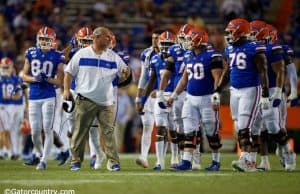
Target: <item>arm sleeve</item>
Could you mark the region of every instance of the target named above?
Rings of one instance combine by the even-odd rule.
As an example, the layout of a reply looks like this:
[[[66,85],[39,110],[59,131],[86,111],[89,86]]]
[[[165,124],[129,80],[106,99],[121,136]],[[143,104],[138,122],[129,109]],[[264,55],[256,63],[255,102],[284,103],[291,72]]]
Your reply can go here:
[[[216,69],[218,68],[223,69],[223,58],[221,54],[217,53],[212,55],[211,65],[211,69]]]
[[[296,68],[294,63],[291,63],[287,65],[287,76],[290,82],[291,87],[291,91],[297,91],[297,73]]]
[[[147,73],[149,73],[147,70],[147,69],[143,61],[141,63],[141,73],[140,78],[138,84],[138,88],[146,89],[145,88],[146,86],[148,81],[147,77]]]

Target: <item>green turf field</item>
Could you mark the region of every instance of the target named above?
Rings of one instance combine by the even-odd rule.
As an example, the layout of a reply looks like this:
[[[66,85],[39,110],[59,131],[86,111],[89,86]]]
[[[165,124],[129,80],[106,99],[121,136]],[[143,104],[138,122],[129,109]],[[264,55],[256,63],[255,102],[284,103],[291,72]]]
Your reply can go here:
[[[88,162],[84,163],[81,170],[76,172],[71,172],[67,166],[58,167],[55,161],[49,161],[47,171],[36,171],[34,167],[27,167],[22,165],[22,161],[14,161],[4,160],[0,161],[0,193],[10,194],[29,193],[24,189],[52,189],[57,190],[57,193],[90,194],[149,194],[175,194],[179,193],[188,194],[203,194],[216,193],[223,194],[227,193],[234,194],[289,194],[291,193],[300,194],[300,169],[293,172],[286,172],[282,169],[276,156],[271,156],[271,163],[272,171],[268,172],[243,173],[239,172],[233,172],[230,165],[232,160],[237,159],[236,155],[232,154],[223,154],[221,159],[222,165],[222,170],[217,173],[207,173],[202,170],[190,172],[174,172],[167,170],[160,172],[155,172],[150,168],[145,170],[135,165],[135,161],[136,155],[121,155],[121,166],[122,170],[119,172],[110,172],[105,169],[103,164],[103,169],[97,171],[89,169]],[[209,153],[202,155],[202,168],[208,165],[210,158]],[[155,155],[150,156],[150,164],[153,165],[155,161]],[[296,167],[300,167],[300,162],[298,158]]]

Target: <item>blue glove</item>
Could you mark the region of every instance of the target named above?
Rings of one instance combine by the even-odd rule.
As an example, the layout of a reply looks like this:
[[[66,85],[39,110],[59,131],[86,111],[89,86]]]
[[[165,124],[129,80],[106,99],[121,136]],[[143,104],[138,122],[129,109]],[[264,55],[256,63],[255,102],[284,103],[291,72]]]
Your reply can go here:
[[[69,44],[73,45],[72,46],[72,47],[76,47],[77,43],[76,39],[73,35],[69,42]]]
[[[159,107],[163,109],[167,109],[167,107],[165,99],[163,95],[163,91],[161,90],[160,89],[157,93],[157,100]]]
[[[270,98],[271,101],[272,99],[273,103],[273,107],[278,107],[280,105],[282,97],[282,89],[278,87],[276,87],[273,94]]]

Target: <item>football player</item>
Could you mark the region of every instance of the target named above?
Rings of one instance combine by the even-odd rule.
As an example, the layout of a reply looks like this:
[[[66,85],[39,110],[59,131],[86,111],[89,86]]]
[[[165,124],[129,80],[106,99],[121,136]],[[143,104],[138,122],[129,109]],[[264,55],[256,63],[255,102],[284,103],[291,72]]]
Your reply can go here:
[[[263,109],[269,109],[269,89],[266,55],[265,56],[266,47],[262,44],[256,42],[252,42],[247,39],[250,33],[250,25],[248,21],[238,18],[230,21],[225,30],[226,35],[225,37],[228,44],[225,49],[225,53],[228,59],[229,67],[227,73],[223,74],[220,82],[213,95],[212,102],[218,104],[221,97],[219,95],[222,89],[229,80],[230,77],[230,106],[236,132],[237,132],[239,145],[241,149],[241,154],[238,160],[232,162],[232,167],[236,170],[245,172],[256,171],[255,167],[251,161],[250,153],[251,143],[250,133],[259,110],[260,103]]]
[[[193,152],[196,147],[195,140],[197,137],[198,126],[202,123],[208,139],[209,144],[213,151],[213,160],[212,165],[205,170],[212,171],[218,171],[220,167],[220,154],[218,151],[222,145],[220,141],[219,130],[219,118],[218,107],[213,107],[211,100],[212,95],[222,74],[223,68],[223,59],[220,53],[212,49],[207,50],[208,36],[204,30],[194,27],[187,33],[188,47],[189,51],[185,53],[183,61],[184,65],[184,72],[175,90],[168,101],[168,104],[172,104],[184,90],[186,88],[187,92],[183,107],[182,114],[184,130],[184,150],[183,157],[179,166],[176,167],[175,170],[183,171],[188,170],[192,170],[192,163],[191,163]]]
[[[193,26],[189,24],[184,24],[180,29],[177,34],[177,40],[178,44],[173,45],[169,47],[168,52],[167,63],[166,67],[163,72],[159,88],[159,90],[164,90],[168,83],[173,73],[175,75],[174,82],[174,86],[176,86],[183,74],[184,70],[184,65],[183,60],[184,54],[187,50],[187,46],[188,47],[186,38],[187,34],[193,27]],[[186,93],[184,90],[178,97],[176,101],[175,100],[173,105],[174,119],[173,117],[175,126],[176,134],[171,134],[171,141],[177,141],[180,153],[182,159],[184,144],[184,138],[183,123],[181,115],[182,115],[182,109],[184,100],[186,95]],[[200,146],[201,130],[198,130],[197,134],[196,147],[193,154],[193,164],[192,166],[194,170],[201,168],[200,161]]]
[[[24,117],[24,112],[25,108],[23,102],[23,93],[20,87],[21,87],[22,81],[20,77],[15,75],[14,74],[14,64],[12,60],[8,57],[3,57],[5,58],[2,58],[0,63],[2,70],[3,74],[3,78],[7,81],[5,85],[2,86],[3,92],[5,92],[8,99],[9,104],[7,106],[7,110],[10,116],[10,120],[8,121],[10,126],[9,130],[10,130],[11,153],[11,159],[14,160],[18,159],[20,154],[20,144],[19,146],[20,138],[20,134],[19,130],[23,119]]]
[[[10,155],[12,160],[18,159],[19,155],[19,136],[20,138],[19,130],[23,117],[24,109],[22,100],[23,92],[19,89],[22,82],[20,78],[14,75],[14,65],[12,60],[8,57],[3,57],[0,62],[0,83],[1,87],[0,96],[0,107],[1,111],[0,116],[0,157],[3,158],[3,154],[1,149],[6,148]]]
[[[287,133],[284,125],[280,121],[281,114],[281,110],[280,106],[284,106],[285,102],[281,102],[283,99],[282,91],[284,82],[285,75],[284,54],[283,50],[280,44],[273,42],[274,43],[269,42],[270,30],[265,22],[257,20],[250,23],[251,32],[253,40],[263,42],[266,46],[267,50],[266,53],[268,64],[269,90],[273,106],[267,110],[262,110],[258,117],[257,116],[256,122],[252,131],[252,139],[255,145],[258,145],[258,135],[261,128],[261,151],[262,159],[261,163],[257,168],[265,170],[270,170],[270,166],[268,158],[268,140],[274,140],[279,146],[280,155],[283,160],[284,166],[286,166],[286,170],[295,170],[295,154],[290,152],[287,142]],[[253,161],[256,161],[255,151]]]
[[[141,73],[138,85],[138,88],[136,96],[135,103],[136,110],[141,116],[143,127],[141,142],[141,154],[136,160],[136,164],[146,168],[149,166],[147,158],[151,143],[151,136],[154,124],[153,108],[155,101],[155,90],[158,86],[154,86],[153,92],[148,99],[145,96],[145,89],[149,80],[150,72],[150,60],[155,54],[159,53],[158,42],[159,35],[164,31],[157,30],[152,33],[152,46],[144,50],[141,54]]]
[[[53,143],[53,124],[55,108],[56,105],[55,100],[56,95],[55,90],[55,85],[59,87],[62,86],[64,57],[62,53],[53,49],[53,44],[56,39],[55,31],[51,28],[46,26],[38,30],[36,41],[36,46],[28,49],[25,54],[25,62],[23,70],[23,80],[29,83],[29,120],[32,131],[32,139],[37,156],[35,157],[42,157],[36,168],[38,170],[46,170],[46,163],[50,153],[51,147]],[[42,145],[41,134],[43,128],[45,135],[45,141],[44,146]]]
[[[174,75],[168,83],[165,90],[156,93],[156,101],[154,105],[154,117],[157,128],[156,140],[155,144],[156,148],[157,163],[153,169],[156,170],[161,170],[165,169],[165,148],[168,144],[168,129],[170,130],[171,138],[175,138],[176,133],[174,128],[172,119],[173,115],[172,109],[161,105],[162,99],[170,96],[174,86]],[[165,67],[168,48],[176,42],[176,38],[174,34],[168,31],[164,31],[159,37],[158,43],[160,52],[152,57],[150,61],[151,74],[150,75],[149,82],[146,88],[146,96],[148,96],[153,89],[155,85],[160,85],[161,73]],[[172,154],[171,161],[171,167],[177,166],[178,162],[178,145],[173,139],[171,142],[171,150]]]

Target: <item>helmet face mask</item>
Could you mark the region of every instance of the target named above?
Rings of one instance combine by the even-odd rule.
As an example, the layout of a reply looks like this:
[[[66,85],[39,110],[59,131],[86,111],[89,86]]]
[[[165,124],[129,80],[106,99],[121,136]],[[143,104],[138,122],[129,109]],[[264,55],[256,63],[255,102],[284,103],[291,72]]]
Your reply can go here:
[[[158,45],[159,49],[162,54],[166,55],[168,51],[168,49],[170,46],[175,44],[176,40],[176,39],[175,35],[168,31],[166,31],[162,33],[159,37]]]
[[[255,20],[250,23],[250,34],[249,39],[252,41],[266,41],[268,34],[268,30],[266,28],[266,23],[263,21],[259,20]]]
[[[88,27],[84,27],[82,28],[77,32],[75,36],[78,44],[78,47],[83,48],[84,48],[91,45],[93,42],[92,29]]]
[[[10,58],[6,57],[2,58],[4,59],[1,59],[0,66],[0,74],[1,76],[5,76],[8,77],[12,75],[13,71],[13,62]]]
[[[201,46],[206,46],[208,42],[208,37],[207,33],[203,30],[198,28],[194,28],[190,30],[186,37],[186,46],[188,50],[192,50],[200,47]]]
[[[91,39],[85,38],[81,38],[83,39],[78,39],[77,42],[78,42],[78,46],[81,48],[84,48],[92,44],[93,43],[93,39],[89,38]]]
[[[195,27],[190,24],[186,24],[182,26],[179,31],[177,35],[177,41],[184,50],[188,50],[189,44],[187,40],[187,35],[189,31],[193,28]]]
[[[225,30],[225,39],[227,43],[232,44],[236,42],[242,38],[243,37],[248,38],[250,33],[250,25],[248,21],[243,19],[237,18],[239,19],[234,19],[230,21]]]
[[[48,37],[40,36],[39,35],[37,43],[39,48],[41,48],[43,50],[49,50],[55,46],[53,46],[54,42],[53,39]]]
[[[37,47],[38,47],[43,50],[50,50],[50,49],[54,48],[55,45],[56,35],[53,29],[49,27],[43,27],[38,31],[37,38]]]

